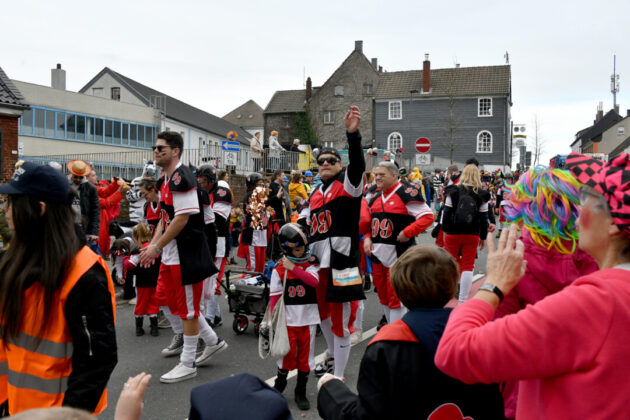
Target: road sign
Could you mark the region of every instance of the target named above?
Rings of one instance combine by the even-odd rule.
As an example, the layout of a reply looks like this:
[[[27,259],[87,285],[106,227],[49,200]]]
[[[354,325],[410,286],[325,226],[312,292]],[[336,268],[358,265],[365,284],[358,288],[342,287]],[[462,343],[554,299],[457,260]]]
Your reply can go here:
[[[238,142],[226,140],[222,141],[222,149],[225,151],[230,151],[235,152],[239,151],[240,147],[240,143]]]
[[[416,165],[423,165],[427,166],[430,165],[431,161],[431,155],[427,153],[422,153],[424,154],[416,154]]]
[[[429,151],[431,147],[431,143],[429,139],[422,137],[416,140],[415,146],[418,153],[425,153]]]
[[[226,166],[229,165],[236,166],[237,164],[237,152],[233,151],[226,151],[224,154],[224,163]]]

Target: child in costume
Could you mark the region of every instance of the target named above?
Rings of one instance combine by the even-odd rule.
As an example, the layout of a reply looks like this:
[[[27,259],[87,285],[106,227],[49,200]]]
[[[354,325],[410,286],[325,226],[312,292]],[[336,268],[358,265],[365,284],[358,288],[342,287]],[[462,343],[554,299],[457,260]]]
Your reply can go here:
[[[307,410],[311,407],[306,395],[306,386],[311,368],[309,364],[309,355],[312,341],[315,337],[316,327],[320,322],[316,293],[316,287],[319,281],[318,273],[319,267],[316,257],[309,255],[307,236],[297,223],[290,223],[281,227],[278,234],[281,249],[284,255],[281,261],[272,271],[270,290],[270,309],[272,313],[281,296],[284,300],[286,320],[290,345],[290,350],[284,358],[278,361],[278,371],[274,386],[279,392],[283,392],[287,384],[287,374],[294,369],[298,369],[297,382],[295,390],[295,401],[300,410]]]
[[[159,257],[154,264],[147,268],[140,267],[139,262],[139,258],[140,250],[148,247],[151,241],[152,235],[151,231],[145,223],[140,223],[133,229],[132,238],[138,247],[131,256],[125,259],[125,266],[127,273],[133,276],[134,286],[136,287],[137,301],[134,313],[136,317],[136,336],[140,336],[144,335],[143,324],[144,315],[149,315],[150,327],[150,333],[153,337],[159,335],[157,314],[159,310],[158,302],[155,296],[160,264]]]

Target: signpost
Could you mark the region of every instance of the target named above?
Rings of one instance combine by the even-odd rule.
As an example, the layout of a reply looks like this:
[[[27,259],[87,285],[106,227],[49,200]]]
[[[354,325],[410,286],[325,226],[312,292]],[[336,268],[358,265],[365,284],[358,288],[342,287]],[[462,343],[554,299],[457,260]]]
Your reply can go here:
[[[416,157],[416,165],[425,166],[426,166],[430,165],[431,161],[431,155],[427,153],[423,153],[425,154],[417,154]]]
[[[223,142],[222,140],[222,150],[226,151],[227,152],[238,152],[240,149],[240,143],[235,141],[224,140]]]
[[[427,153],[431,148],[431,143],[429,139],[422,137],[417,139],[415,143],[415,147],[418,153]]]

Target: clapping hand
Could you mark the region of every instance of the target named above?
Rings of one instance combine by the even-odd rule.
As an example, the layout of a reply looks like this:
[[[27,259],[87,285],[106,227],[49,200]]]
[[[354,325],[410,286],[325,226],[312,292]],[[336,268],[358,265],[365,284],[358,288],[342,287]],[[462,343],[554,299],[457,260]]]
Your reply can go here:
[[[151,375],[144,372],[132,378],[129,378],[124,385],[116,406],[115,415],[114,420],[136,420],[140,419],[144,407],[143,398],[145,392],[148,384],[151,378]]]
[[[518,239],[517,225],[512,224],[509,230],[506,229],[502,231],[497,247],[495,248],[493,236],[489,234],[487,242],[488,248],[487,273],[486,281],[499,287],[505,296],[512,288],[516,286],[525,273],[527,263],[524,259],[524,245],[522,241]]]

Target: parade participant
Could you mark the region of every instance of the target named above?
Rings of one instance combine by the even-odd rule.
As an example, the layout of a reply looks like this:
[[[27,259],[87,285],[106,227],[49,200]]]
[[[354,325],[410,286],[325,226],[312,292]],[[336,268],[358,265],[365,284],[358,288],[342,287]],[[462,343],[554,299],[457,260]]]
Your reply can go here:
[[[364,234],[364,250],[367,255],[373,256],[372,263],[372,276],[375,287],[388,322],[391,323],[401,318],[406,311],[395,294],[390,281],[390,268],[403,253],[414,244],[413,238],[431,226],[434,220],[433,212],[426,204],[421,192],[414,186],[405,186],[399,181],[397,167],[391,162],[382,161],[377,164],[373,171],[379,191],[368,201],[368,214],[370,229]]]
[[[461,275],[460,280],[459,304],[466,301],[471,290],[475,260],[477,253],[477,247],[484,248],[488,230],[488,220],[487,213],[488,209],[489,193],[481,188],[479,169],[473,164],[469,164],[464,168],[459,185],[446,186],[444,208],[442,219],[442,225],[445,236],[444,248],[459,262]]]
[[[311,341],[315,339],[316,327],[320,322],[319,314],[317,306],[316,287],[319,281],[317,259],[310,255],[306,234],[298,224],[291,223],[283,225],[278,234],[280,246],[284,255],[282,259],[272,272],[270,287],[270,311],[272,312],[279,299],[283,298],[289,340],[290,344],[290,350],[284,358],[278,361],[278,370],[274,388],[282,393],[287,385],[287,374],[294,369],[298,370],[295,392],[295,401],[299,409],[304,410],[310,409],[310,404],[306,396],[306,386],[310,372],[309,359]]]
[[[563,289],[581,276],[589,274],[598,269],[596,262],[587,254],[577,247],[579,238],[576,223],[578,217],[579,195],[580,184],[568,171],[557,169],[550,170],[538,167],[525,173],[518,183],[512,186],[509,194],[505,197],[508,204],[504,206],[507,222],[516,224],[521,232],[521,239],[524,244],[524,258],[527,263],[525,275],[500,304],[495,313],[496,319],[519,311],[527,306]],[[509,381],[503,385],[502,393],[505,399],[505,418],[514,419],[516,414],[518,382]]]
[[[160,190],[161,228],[157,230],[150,245],[142,250],[140,257],[140,264],[146,267],[154,263],[157,256],[162,255],[158,281],[163,282],[168,305],[172,312],[183,320],[184,342],[179,364],[159,379],[164,383],[173,383],[196,377],[197,367],[208,363],[210,358],[227,347],[227,343],[218,337],[200,314],[200,306],[203,293],[203,280],[211,276],[218,271],[212,262],[204,232],[204,223],[197,192],[197,183],[190,169],[180,163],[180,158],[183,148],[183,139],[178,132],[165,131],[158,134],[154,151],[157,165],[163,169],[163,174],[158,181],[157,186]],[[202,354],[195,359],[197,343],[200,336],[206,345]]]
[[[269,185],[269,194],[267,204],[274,210],[274,218],[279,228],[287,221],[285,214],[287,210],[284,197],[285,191],[282,184],[284,177],[284,173],[282,169],[278,169],[273,172],[272,179]]]
[[[154,162],[145,160],[144,163],[142,175],[133,179],[132,182],[132,188],[127,192],[125,197],[129,203],[129,221],[131,222],[128,227],[133,226],[133,225],[142,221],[143,212],[145,203],[145,199],[142,197],[139,186],[143,178],[152,178],[157,179],[158,175],[158,168]]]
[[[143,321],[145,315],[149,317],[150,327],[150,334],[153,336],[159,336],[157,315],[158,313],[158,303],[155,295],[159,270],[159,257],[156,263],[146,268],[139,266],[139,258],[140,250],[144,249],[149,246],[152,238],[151,231],[148,226],[143,223],[139,223],[133,230],[132,237],[138,248],[125,262],[127,273],[133,276],[133,283],[136,288],[137,300],[134,311],[136,328],[136,336],[144,336]]]
[[[563,418],[627,418],[627,394],[619,391],[630,388],[630,369],[626,356],[630,351],[630,333],[627,327],[630,322],[630,207],[630,154],[622,154],[607,163],[573,152],[567,159],[567,167],[583,186],[580,190],[580,212],[577,224],[580,248],[591,255],[598,263],[599,271],[579,278],[562,290],[526,307],[517,313],[492,321],[494,313],[504,295],[509,294],[525,273],[524,246],[517,238],[517,225],[503,231],[496,251],[490,238],[486,284],[472,299],[456,309],[449,320],[436,354],[435,364],[447,374],[469,383],[520,379],[516,418],[522,419]]]
[[[442,198],[441,196],[441,192],[443,184],[443,178],[439,169],[435,169],[432,179],[433,188],[435,193],[435,208],[438,212],[440,209],[440,203]]]
[[[356,301],[365,299],[362,280],[359,273],[359,222],[365,163],[361,146],[361,136],[358,130],[361,119],[359,108],[353,105],[344,118],[344,123],[347,131],[349,166],[344,170],[339,153],[335,148],[323,147],[317,157],[318,171],[323,182],[311,194],[309,201],[309,210],[305,215],[310,225],[310,239],[312,252],[318,259],[322,268],[317,289],[322,332],[327,342],[326,360],[315,368],[315,373],[320,375],[329,370],[334,371],[335,375],[342,377],[350,354],[351,336],[357,306]]]
[[[444,209],[445,194],[444,191],[447,186],[453,185],[457,185],[460,179],[461,173],[459,170],[457,165],[452,165],[447,168],[446,176],[445,174],[444,182],[438,195],[438,199],[440,202],[440,208],[437,219],[439,224],[436,228],[437,230],[436,241],[436,245],[440,247],[444,247],[444,242],[445,234],[442,225]]]
[[[262,176],[257,173],[252,173],[246,178],[246,182],[248,191],[246,194],[242,204],[245,217],[242,230],[238,256],[247,260],[246,271],[264,272],[265,252],[267,244],[266,190]]]
[[[99,247],[103,256],[108,256],[110,246],[109,223],[116,218],[116,210],[120,211],[120,202],[123,198],[124,194],[131,188],[121,179],[113,179],[111,183],[101,179],[99,186],[98,177],[93,169],[87,177],[89,182],[96,186],[99,199],[100,214],[99,233]]]
[[[382,328],[368,346],[362,359],[357,384],[358,395],[354,394],[343,381],[329,374],[322,377],[318,384],[318,410],[323,419],[401,419],[405,418],[434,419],[501,419],[504,410],[498,385],[468,385],[447,376],[436,368],[433,358],[451,309],[444,307],[457,291],[458,265],[448,253],[437,247],[424,245],[409,248],[391,268],[391,279],[393,288],[398,296],[410,310],[403,318]]]
[[[500,181],[500,185],[497,187],[496,198],[496,203],[495,212],[499,217],[499,224],[497,234],[497,238],[500,236],[501,232],[507,225],[505,209],[504,208],[508,202],[506,199],[510,192],[510,186],[514,181],[512,173],[506,172],[503,177]]]
[[[96,187],[88,182],[85,178],[92,170],[91,166],[82,160],[72,160],[67,163],[67,168],[71,175],[71,181],[78,193],[73,202],[72,206],[77,216],[77,221],[80,225],[83,233],[87,238],[88,244],[91,248],[97,247],[99,231],[100,209]]]
[[[308,195],[305,187],[302,182],[302,175],[300,171],[293,171],[291,175],[291,182],[289,185],[289,195],[291,202],[291,209],[294,210],[296,208],[293,202],[293,199],[298,196],[304,199],[308,199]]]
[[[65,176],[51,167],[27,162],[17,168],[10,182],[0,186],[0,194],[8,194],[6,211],[7,221],[14,233],[10,246],[0,263],[0,317],[3,321],[0,326],[0,357],[8,374],[7,392],[9,413],[13,415],[29,409],[62,406],[80,408],[98,415],[107,407],[106,385],[117,362],[117,350],[115,332],[115,304],[114,291],[107,264],[86,246],[84,233],[75,224],[75,215],[72,208],[74,193]]]

